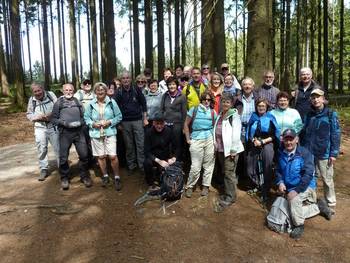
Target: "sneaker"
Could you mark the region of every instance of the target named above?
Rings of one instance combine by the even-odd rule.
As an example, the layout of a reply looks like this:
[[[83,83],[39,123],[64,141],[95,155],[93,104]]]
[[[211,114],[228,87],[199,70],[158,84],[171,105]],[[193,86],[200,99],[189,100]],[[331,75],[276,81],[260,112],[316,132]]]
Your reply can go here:
[[[191,198],[192,197],[193,189],[192,188],[188,188],[187,190],[186,188],[185,195],[187,198]]]
[[[115,189],[116,191],[120,191],[122,189],[121,180],[119,179],[115,179]]]
[[[44,181],[48,175],[48,170],[46,169],[42,169],[39,176],[38,181]]]
[[[207,186],[203,186],[201,193],[201,196],[208,196],[209,191],[209,187]]]
[[[67,178],[63,178],[61,182],[61,186],[63,190],[68,190],[69,188],[69,180]]]
[[[324,216],[327,220],[331,220],[333,213],[332,209],[330,209],[327,203],[324,199],[319,199],[317,202],[318,207],[320,211],[320,215]]]
[[[109,176],[103,176],[102,179],[102,186],[105,187],[109,184],[110,181]]]
[[[92,186],[92,181],[90,177],[91,176],[87,176],[83,178],[81,179],[83,180],[81,180],[85,186],[86,187],[88,188]]]
[[[298,239],[301,238],[302,234],[303,236],[304,230],[304,225],[299,225],[301,226],[296,226],[292,231],[290,234],[290,237],[294,239]]]

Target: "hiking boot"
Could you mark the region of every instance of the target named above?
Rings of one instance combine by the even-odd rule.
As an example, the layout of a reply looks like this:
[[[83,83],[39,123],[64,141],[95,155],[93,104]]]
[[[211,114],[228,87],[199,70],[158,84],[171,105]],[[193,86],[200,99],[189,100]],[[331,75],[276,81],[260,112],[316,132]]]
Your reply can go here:
[[[227,207],[233,204],[234,202],[234,200],[230,200],[227,196],[221,196],[219,200],[219,205],[223,207]]]
[[[109,184],[110,181],[109,176],[103,176],[102,179],[102,186],[105,187]]]
[[[188,188],[187,190],[186,188],[185,195],[187,198],[191,198],[192,197],[193,189],[192,188]]]
[[[208,196],[209,191],[209,187],[207,186],[203,186],[201,193],[201,196]]]
[[[333,212],[329,207],[325,200],[323,199],[319,199],[317,202],[318,207],[320,211],[320,215],[321,215],[327,219],[327,220],[331,220],[333,213]]]
[[[40,174],[38,180],[39,181],[44,181],[48,175],[48,170],[46,169],[42,169],[40,172]]]
[[[63,190],[68,190],[69,188],[69,180],[67,178],[63,178],[61,182],[61,186]]]
[[[116,191],[120,191],[122,189],[121,180],[118,178],[116,178],[115,181],[115,189]]]
[[[304,230],[304,225],[299,225],[301,226],[296,226],[292,231],[290,234],[290,237],[294,239],[298,239],[301,238],[302,234],[303,236]]]
[[[84,184],[86,188],[88,188],[92,186],[92,181],[90,177],[91,176],[87,176],[83,178],[81,179],[83,180],[81,180],[83,184]]]

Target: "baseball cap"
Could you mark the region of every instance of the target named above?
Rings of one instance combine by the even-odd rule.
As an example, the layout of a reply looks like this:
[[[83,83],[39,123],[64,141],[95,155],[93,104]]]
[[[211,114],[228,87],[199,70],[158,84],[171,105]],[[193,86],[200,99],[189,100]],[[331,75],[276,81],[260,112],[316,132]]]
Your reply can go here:
[[[282,137],[285,138],[292,138],[294,139],[297,135],[296,131],[293,129],[287,129],[283,132]]]
[[[324,96],[324,91],[322,89],[318,88],[314,89],[311,93],[311,95],[315,94],[320,96]]]

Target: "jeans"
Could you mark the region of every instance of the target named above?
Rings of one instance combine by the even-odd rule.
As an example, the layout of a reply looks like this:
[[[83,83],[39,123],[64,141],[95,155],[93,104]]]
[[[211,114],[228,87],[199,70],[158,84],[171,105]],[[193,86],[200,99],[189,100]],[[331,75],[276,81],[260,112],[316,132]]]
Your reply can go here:
[[[35,139],[37,150],[40,170],[47,169],[48,169],[48,141],[52,145],[55,155],[57,162],[57,166],[59,166],[59,134],[56,127],[48,128],[46,128],[36,127],[34,131]]]

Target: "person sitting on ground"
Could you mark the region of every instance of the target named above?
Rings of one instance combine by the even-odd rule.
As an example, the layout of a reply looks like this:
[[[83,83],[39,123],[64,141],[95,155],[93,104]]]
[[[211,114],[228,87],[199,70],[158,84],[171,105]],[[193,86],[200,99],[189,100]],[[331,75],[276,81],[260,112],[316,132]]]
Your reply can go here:
[[[89,129],[91,140],[93,155],[97,158],[102,175],[102,182],[105,187],[109,182],[109,178],[106,165],[106,157],[107,155],[111,163],[111,167],[113,171],[115,184],[115,189],[120,192],[121,188],[121,184],[118,159],[116,150],[117,142],[116,136],[117,132],[116,126],[122,119],[122,115],[117,104],[114,99],[108,98],[107,93],[108,88],[103,82],[97,82],[93,89],[96,97],[89,105],[84,114],[84,119]]]
[[[152,127],[152,122],[154,117],[156,113],[160,111],[162,97],[163,93],[161,93],[159,89],[157,80],[151,80],[150,83],[149,87],[145,90],[144,95],[146,100],[147,108],[147,118],[149,123],[147,127]]]
[[[209,192],[209,185],[210,187],[215,162],[214,155],[214,150],[213,131],[215,120],[217,115],[213,109],[214,99],[212,94],[208,91],[204,91],[199,99],[201,103],[197,106],[192,108],[188,111],[184,126],[184,131],[187,143],[190,145],[191,165],[190,171],[186,187],[185,186],[186,192],[185,194],[189,199],[192,195],[194,186],[195,186],[200,176],[201,169],[203,168],[202,191],[200,196],[207,196]]]
[[[48,141],[52,145],[57,161],[57,167],[59,164],[59,134],[57,129],[50,120],[54,103],[58,100],[57,99],[54,93],[50,91],[45,91],[43,85],[36,83],[32,83],[31,88],[33,96],[30,97],[27,108],[27,113],[26,115],[29,120],[34,123],[34,132],[39,162],[40,174],[38,180],[40,181],[44,181],[48,175],[49,164],[48,161]]]
[[[74,86],[68,83],[63,85],[63,95],[56,102],[53,107],[52,114],[52,123],[59,127],[59,144],[60,150],[59,159],[59,170],[61,178],[61,186],[63,190],[69,190],[69,165],[68,161],[70,146],[74,144],[79,157],[79,171],[81,180],[86,187],[91,187],[92,183],[88,170],[88,149],[87,144],[83,130],[83,126],[85,125],[83,117],[83,107],[78,100],[78,99],[73,96],[74,92]]]
[[[145,136],[145,146],[144,144],[145,154],[144,166],[145,178],[147,183],[149,187],[149,191],[159,189],[160,177],[161,171],[168,166],[173,164],[177,160],[175,155],[176,149],[176,142],[173,138],[173,134],[170,128],[165,125],[164,116],[158,112],[154,117],[152,127],[146,131]]]
[[[295,130],[291,129],[286,129],[282,135],[283,141],[282,146],[279,150],[276,172],[276,182],[279,192],[286,195],[289,205],[290,214],[294,228],[290,234],[292,238],[297,239],[301,237],[304,232],[304,223],[305,219],[312,217],[320,213],[329,220],[330,220],[333,214],[322,199],[317,202],[316,191],[316,182],[314,174],[314,162],[313,155],[305,148],[301,146],[298,146],[299,139]]]
[[[301,145],[307,148],[314,156],[317,175],[322,178],[325,198],[329,206],[333,209],[335,209],[336,203],[336,197],[333,178],[333,167],[339,154],[339,151],[341,139],[341,131],[338,118],[337,113],[329,108],[325,104],[324,91],[320,89],[314,89],[311,93],[311,98],[312,110],[306,115],[304,128],[301,133]]]
[[[269,70],[268,70],[264,72],[264,83],[259,87],[255,90],[256,97],[257,99],[262,98],[266,99],[267,100],[269,104],[271,109],[275,109],[277,100],[276,97],[280,90],[273,85],[274,83],[275,76],[273,71]]]
[[[237,196],[236,189],[237,182],[236,171],[239,153],[245,151],[241,139],[241,124],[240,117],[237,110],[232,107],[233,97],[227,93],[222,95],[221,100],[221,111],[216,120],[214,128],[215,149],[216,153],[217,167],[216,166],[217,173],[215,174],[222,177],[224,181],[224,195],[220,196],[219,204],[223,207],[227,207],[236,201]]]
[[[186,96],[187,102],[187,108],[188,110],[195,106],[198,106],[200,102],[200,98],[203,93],[207,88],[202,82],[201,79],[201,72],[199,68],[194,66],[191,72],[192,76],[192,79],[188,85],[182,90],[182,94]]]

